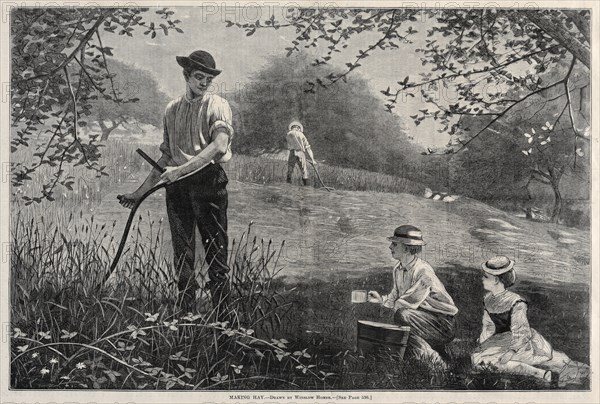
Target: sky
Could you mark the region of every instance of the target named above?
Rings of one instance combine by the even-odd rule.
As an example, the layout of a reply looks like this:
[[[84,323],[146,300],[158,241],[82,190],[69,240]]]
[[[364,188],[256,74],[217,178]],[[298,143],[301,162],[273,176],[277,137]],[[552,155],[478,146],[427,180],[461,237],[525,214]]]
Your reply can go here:
[[[270,57],[286,54],[285,49],[297,35],[293,28],[270,29],[258,30],[254,35],[247,37],[245,31],[236,27],[227,27],[226,20],[243,23],[269,19],[272,13],[281,20],[284,12],[281,8],[238,6],[218,7],[215,2],[206,7],[171,7],[175,14],[172,18],[181,20],[180,27],[185,32],[181,34],[171,31],[168,36],[158,35],[152,40],[149,35],[143,35],[143,30],[139,29],[130,37],[105,33],[103,37],[104,46],[113,47],[115,58],[147,70],[152,73],[165,93],[173,98],[183,94],[184,83],[181,71],[175,60],[175,56],[186,56],[196,49],[206,50],[212,54],[221,73],[212,83],[222,92],[242,91],[251,80],[253,74],[269,63]],[[403,44],[399,50],[375,51],[361,62],[361,67],[355,71],[368,81],[372,91],[380,97],[382,103],[372,107],[384,109],[385,97],[379,92],[389,86],[394,90],[396,82],[408,75],[415,79],[420,72],[428,72],[428,68],[422,66],[418,53],[413,51],[421,44]],[[395,111],[403,120],[408,133],[420,144],[435,147],[445,145],[448,141],[448,135],[438,133],[432,121],[425,121],[417,128],[409,117],[426,107],[418,93],[415,98],[407,97],[399,101]],[[366,33],[355,37],[348,48],[342,53],[336,55],[330,62],[343,68],[345,63],[355,61],[357,50],[364,48],[378,39],[377,33]],[[147,21],[161,22],[152,8],[145,15]],[[326,50],[322,47],[312,49],[316,56],[324,54]],[[413,27],[418,30],[426,27],[425,22],[416,22]],[[351,84],[354,72],[348,77]]]

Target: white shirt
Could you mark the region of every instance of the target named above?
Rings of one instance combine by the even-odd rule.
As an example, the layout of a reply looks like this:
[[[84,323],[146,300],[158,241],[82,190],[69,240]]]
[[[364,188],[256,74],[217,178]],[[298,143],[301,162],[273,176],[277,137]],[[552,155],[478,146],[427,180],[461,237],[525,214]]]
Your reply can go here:
[[[232,119],[232,111],[227,101],[218,95],[208,93],[191,101],[184,95],[169,103],[165,110],[163,142],[159,148],[164,154],[171,158],[176,166],[182,165],[210,144],[213,135],[217,129],[225,130],[229,136],[229,142],[227,151],[223,157],[215,162],[220,163],[228,161],[232,157],[231,142],[233,134]]]

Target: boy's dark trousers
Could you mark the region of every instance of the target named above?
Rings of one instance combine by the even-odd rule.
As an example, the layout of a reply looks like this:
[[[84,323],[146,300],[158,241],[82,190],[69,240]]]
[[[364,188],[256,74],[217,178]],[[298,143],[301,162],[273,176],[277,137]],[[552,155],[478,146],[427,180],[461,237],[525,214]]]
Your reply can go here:
[[[411,341],[412,337],[417,337],[422,340],[441,355],[443,359],[448,359],[445,348],[455,337],[456,321],[454,316],[436,313],[421,309],[399,308],[394,315],[394,322],[398,325],[411,327],[411,336],[408,343],[409,346],[420,344],[416,341]]]
[[[228,180],[224,170],[219,164],[211,164],[198,173],[169,185],[166,188],[166,203],[171,232],[174,255],[175,270],[178,275],[179,303],[187,309],[195,305],[195,295],[199,285],[195,277],[195,228],[197,227],[202,238],[208,270],[209,281],[207,285],[211,293],[212,303],[218,317],[221,321],[228,311],[227,303],[229,291],[227,258],[228,254],[227,218],[228,196],[226,188]]]

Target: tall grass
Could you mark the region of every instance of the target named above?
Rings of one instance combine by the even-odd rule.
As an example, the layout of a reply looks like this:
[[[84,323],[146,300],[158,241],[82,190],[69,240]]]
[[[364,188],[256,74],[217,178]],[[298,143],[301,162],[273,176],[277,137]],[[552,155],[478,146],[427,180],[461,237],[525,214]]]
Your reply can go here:
[[[405,178],[362,170],[319,164],[317,168],[322,180],[326,186],[342,190],[403,193],[408,193],[416,195],[421,195],[426,187]],[[226,171],[230,179],[246,182],[265,184],[282,183],[286,181],[288,161],[243,155],[234,155],[231,161],[224,165]],[[314,170],[309,166],[312,186],[322,187]],[[297,167],[294,172],[293,181],[297,184],[301,183],[300,171]]]
[[[152,146],[116,141],[106,143],[102,148],[102,156],[99,162],[99,166],[106,166],[107,176],[98,176],[96,172],[87,168],[83,165],[74,166],[70,165],[64,167],[63,178],[72,176],[74,183],[71,191],[58,184],[55,188],[53,196],[57,204],[68,210],[79,209],[83,206],[93,206],[98,204],[102,201],[102,197],[106,190],[127,182],[136,183],[142,181],[150,170],[150,167],[135,151],[139,146],[151,155],[159,156],[158,146]],[[42,165],[31,176],[33,181],[26,181],[22,187],[12,189],[14,202],[24,196],[32,197],[41,195],[42,185],[51,182],[58,168],[47,165]],[[11,164],[17,164],[21,162],[31,163],[38,161],[38,157],[34,156],[35,147],[21,148],[11,155]]]
[[[131,183],[131,188],[138,187],[152,168],[134,151],[139,147],[157,160],[161,154],[156,145],[144,145],[119,141],[110,141],[104,145],[99,165],[106,166],[107,176],[97,176],[95,172],[82,166],[66,166],[64,176],[72,176],[75,181],[72,192],[59,185],[55,188],[54,197],[57,203],[67,209],[78,209],[84,206],[94,206],[100,203],[107,190],[124,183]],[[326,186],[342,190],[405,193],[421,195],[424,189],[423,185],[405,178],[361,170],[332,166],[322,164],[317,167]],[[286,181],[287,161],[235,154],[231,160],[223,166],[229,178],[233,180],[263,184],[282,183]],[[57,168],[44,165],[39,168],[37,172],[32,175],[33,181],[29,181],[22,187],[13,190],[13,201],[23,196],[40,196],[42,184],[49,182]],[[36,161],[35,148],[21,148],[11,156],[12,163]],[[309,166],[312,186],[321,187],[313,169]],[[301,184],[299,169],[295,169],[293,179],[296,184]]]
[[[231,275],[231,322],[218,322],[205,295],[199,298],[200,302],[194,313],[181,312],[175,303],[176,287],[173,283],[173,267],[160,254],[160,228],[155,233],[155,244],[151,245],[134,238],[133,246],[109,284],[98,288],[98,283],[107,269],[114,247],[110,229],[94,224],[93,218],[75,224],[72,217],[65,219],[66,228],[19,214],[14,220],[11,265],[12,342],[11,385],[15,388],[29,388],[210,389],[267,384],[298,387],[299,381],[311,380],[324,387],[325,378],[311,362],[313,358],[306,350],[292,351],[290,342],[279,335],[281,323],[288,320],[289,304],[285,303],[286,288],[276,281],[278,251],[272,244],[250,239],[250,228],[234,246],[230,257]]]

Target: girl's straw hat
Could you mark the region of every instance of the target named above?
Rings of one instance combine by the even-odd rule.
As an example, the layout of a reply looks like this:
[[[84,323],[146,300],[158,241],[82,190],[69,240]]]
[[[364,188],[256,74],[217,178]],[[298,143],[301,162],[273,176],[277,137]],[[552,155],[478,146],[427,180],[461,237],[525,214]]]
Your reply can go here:
[[[489,260],[482,264],[482,268],[484,272],[497,276],[510,271],[514,265],[514,261],[510,260],[507,256],[496,256],[489,259]]]

